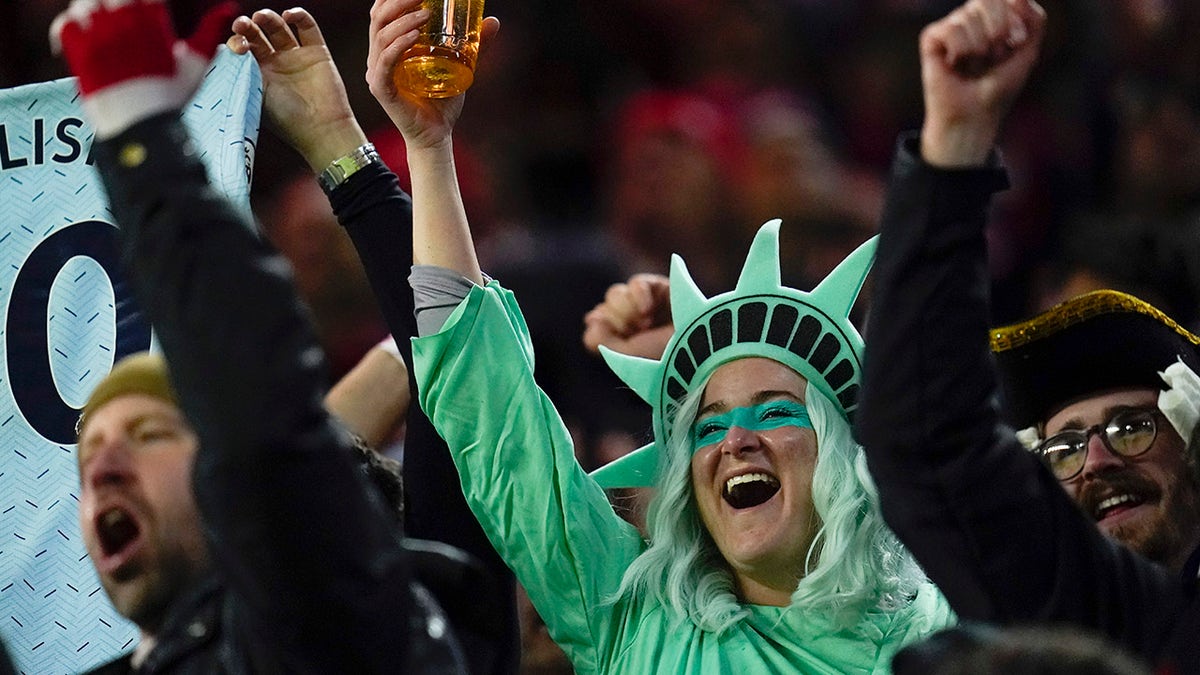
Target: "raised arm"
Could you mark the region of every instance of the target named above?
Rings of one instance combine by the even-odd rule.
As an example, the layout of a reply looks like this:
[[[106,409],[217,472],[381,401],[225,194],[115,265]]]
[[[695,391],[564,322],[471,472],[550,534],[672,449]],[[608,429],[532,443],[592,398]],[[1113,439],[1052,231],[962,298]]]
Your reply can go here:
[[[996,451],[998,415],[993,399],[995,381],[987,350],[988,289],[984,227],[992,193],[1007,185],[1002,169],[988,164],[1004,113],[1028,73],[1032,57],[1020,55],[1021,70],[1005,69],[1003,78],[990,66],[1014,63],[1013,45],[1036,54],[1040,36],[1040,10],[1026,0],[1016,0],[1029,12],[1029,27],[1007,0],[973,0],[921,32],[920,47],[927,116],[919,138],[903,138],[893,168],[883,215],[867,336],[863,388],[855,427],[878,485],[885,518],[964,618],[998,620],[1004,617],[1003,596],[981,579],[975,531],[944,504],[985,502],[992,509],[1012,491],[994,496],[973,482],[988,477],[997,486],[1013,479],[1006,446]],[[1049,524],[1040,520],[1021,531],[1031,540],[1039,543],[1050,536]],[[1041,578],[1031,592],[1049,594],[1046,578]],[[945,479],[947,465],[961,467],[954,480]],[[1016,456],[1019,471],[1033,468]]]
[[[966,3],[945,18],[928,26],[922,31],[919,43],[925,111],[920,147],[922,159],[932,166],[945,169],[982,167],[993,151],[1003,119],[1025,83],[1039,55],[1045,19],[1041,6],[1029,0],[976,0]]]
[[[96,157],[121,233],[122,260],[141,304],[155,325],[184,410],[201,440],[192,481],[214,558],[238,607],[236,623],[288,656],[283,670],[378,672],[418,665],[409,659],[457,658],[447,640],[423,633],[427,602],[414,595],[409,558],[398,544],[394,525],[357,471],[348,437],[323,410],[324,362],[282,259],[261,242],[239,212],[212,189],[177,114],[205,71],[207,59],[232,17],[211,16],[191,43],[175,43],[164,3],[135,0],[112,7],[77,1],[58,23],[68,63],[79,76],[86,112],[97,129]],[[176,60],[182,46],[192,51],[186,63]],[[387,634],[376,629],[388,621],[398,628]]]
[[[332,208],[355,245],[395,343],[395,355],[377,347],[328,392],[325,404],[353,430],[371,440],[367,433],[383,433],[400,416],[405,420],[405,501],[404,526],[407,536],[447,543],[476,557],[494,579],[497,603],[474,597],[469,614],[490,619],[507,628],[484,649],[468,649],[476,672],[515,672],[520,658],[512,574],[491,546],[465,502],[449,452],[410,392],[417,391],[411,368],[411,338],[417,335],[412,292],[406,280],[412,261],[412,202],[400,187],[395,175],[381,162],[373,160],[328,192]],[[303,155],[315,174],[323,172],[332,160],[348,155],[366,141],[348,105],[342,80],[312,15],[297,7],[278,14],[266,9],[234,22],[235,35],[227,44],[236,51],[253,53],[263,73],[265,110],[277,133]],[[488,667],[480,669],[484,651],[496,654]],[[406,409],[396,410],[402,399],[407,402]],[[415,25],[413,17],[402,28]]]
[[[973,0],[921,32],[920,44],[926,115],[920,138],[904,137],[898,149],[883,216],[866,353],[866,377],[857,428],[874,468],[899,470],[911,459],[926,464],[948,460],[989,443],[998,417],[992,397],[995,386],[987,349],[988,293],[984,228],[991,194],[1007,185],[1004,173],[994,162],[989,164],[1003,115],[1027,77],[1039,46],[1043,19],[1040,8],[1027,0]],[[934,368],[941,358],[953,366]],[[909,395],[915,386],[924,396]]]
[[[420,306],[439,310],[420,313],[424,337],[413,343],[413,355],[421,405],[448,443],[465,497],[493,544],[524,585],[551,632],[583,672],[602,669],[617,633],[603,604],[614,596],[623,571],[644,546],[636,530],[615,514],[602,490],[578,466],[570,433],[534,379],[532,342],[512,295],[494,283],[483,286],[455,176],[450,134],[465,97],[437,100],[419,99],[396,89],[390,76],[401,54],[417,35],[405,29],[416,5],[408,0],[380,0],[373,6],[367,82],[405,138],[413,184],[414,216],[413,287],[422,294]],[[499,23],[490,18],[483,21],[483,41],[494,35]],[[458,306],[460,318],[450,323],[444,319]]]
[[[335,161],[350,156],[368,142],[349,104],[345,88],[316,20],[307,10],[297,7],[278,13],[267,8],[235,19],[226,45],[237,54],[251,54],[258,63],[263,79],[264,111],[273,130],[304,158],[316,178]],[[402,424],[411,401],[408,370],[404,357],[393,341],[387,350],[381,345],[369,351],[325,396],[326,407],[371,447],[380,448]],[[343,183],[333,188],[329,198],[351,199],[363,182],[383,183],[369,206],[382,209],[389,221],[395,221],[395,239],[404,244],[401,257],[406,259],[410,202],[395,184],[394,177],[381,166],[368,166],[351,175],[356,184]],[[406,343],[412,332],[395,333]]]
[[[231,25],[234,33],[225,44],[237,54],[251,53],[258,63],[263,77],[264,110],[274,130],[301,155],[315,173],[319,174],[335,160],[348,154],[367,140],[349,104],[342,79],[338,73],[318,25],[310,13],[301,8],[291,8],[280,14],[268,9],[259,10],[251,16],[238,16]]]
[[[660,359],[675,329],[670,317],[670,299],[669,278],[660,274],[639,273],[624,282],[611,285],[606,291],[604,299],[585,315],[583,341],[585,348],[598,355],[600,345],[625,354],[656,359]]]
[[[1005,623],[1036,621],[1069,622],[1101,629],[1144,655],[1157,649],[1179,600],[1169,576],[1105,539],[1062,490],[1056,479],[1019,445],[1012,431],[1001,423],[996,401],[996,380],[987,341],[989,293],[985,225],[991,194],[1007,185],[1005,176],[992,157],[1003,117],[1031,71],[1041,43],[1045,19],[1041,8],[1030,0],[972,0],[921,33],[921,61],[927,111],[920,138],[903,138],[893,169],[882,223],[856,431],[879,490],[885,518],[962,618]]]
[[[324,399],[325,407],[371,448],[381,449],[391,441],[404,422],[412,399],[410,395],[408,370],[391,338],[387,337],[385,341],[370,349],[355,366],[338,381],[326,394]]]
[[[441,99],[422,98],[396,87],[392,74],[403,53],[416,42],[417,27],[429,19],[428,11],[420,8],[420,0],[376,0],[371,9],[370,38],[366,78],[371,91],[404,137],[414,194],[421,197],[413,205],[413,264],[432,265],[456,272],[476,284],[483,283],[458,183],[453,157],[452,132],[463,105],[464,96]],[[499,30],[499,21],[489,16],[481,25],[481,42],[485,43]]]

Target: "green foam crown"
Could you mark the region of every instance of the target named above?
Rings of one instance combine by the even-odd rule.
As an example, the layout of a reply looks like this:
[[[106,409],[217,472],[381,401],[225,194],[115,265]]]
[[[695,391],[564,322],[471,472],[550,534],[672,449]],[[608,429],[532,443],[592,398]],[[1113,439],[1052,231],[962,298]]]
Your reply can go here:
[[[652,407],[654,441],[590,474],[605,488],[653,486],[660,455],[667,448],[670,421],[695,383],[703,382],[720,365],[744,357],[763,357],[782,362],[803,376],[834,403],[848,421],[852,420],[860,385],[863,340],[848,318],[874,259],[875,236],[857,248],[809,293],[782,286],[779,259],[779,219],[765,223],[756,234],[735,289],[708,299],[700,292],[679,255],[672,256],[670,275],[670,303],[675,331],[660,361],[627,355],[601,347],[602,354],[611,369]]]

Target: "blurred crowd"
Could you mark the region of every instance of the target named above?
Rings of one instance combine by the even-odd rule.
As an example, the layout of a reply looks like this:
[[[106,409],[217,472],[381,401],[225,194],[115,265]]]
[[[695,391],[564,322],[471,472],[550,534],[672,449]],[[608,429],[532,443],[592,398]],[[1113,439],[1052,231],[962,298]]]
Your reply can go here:
[[[636,272],[665,272],[670,252],[681,253],[702,290],[731,289],[752,234],[766,219],[783,218],[784,282],[805,289],[875,231],[882,206],[883,180],[898,133],[918,127],[922,113],[916,36],[921,28],[959,4],[954,0],[625,0],[567,2],[489,0],[485,12],[501,18],[500,38],[481,56],[479,80],[456,133],[457,161],[484,268],[518,294],[534,337],[539,379],[581,442],[584,466],[596,466],[645,442],[649,416],[634,395],[615,397],[618,381],[581,343],[582,317],[612,284]],[[1103,286],[1126,290],[1153,303],[1194,331],[1200,328],[1200,45],[1200,3],[1189,0],[1044,0],[1051,24],[1041,62],[1009,122],[1001,149],[1014,186],[1000,197],[990,228],[994,325],[1013,322],[1078,293]],[[258,143],[252,205],[268,236],[290,258],[338,377],[384,336],[385,329],[354,251],[305,164],[265,127]],[[405,179],[404,145],[367,90],[364,78],[368,1],[308,0],[348,86],[351,103],[387,163]],[[65,77],[62,62],[48,56],[47,27],[66,0],[17,0],[6,4],[0,42],[0,88]],[[171,1],[183,33],[210,3],[205,0]],[[255,5],[281,10],[292,4],[266,2]]]
[[[458,153],[469,208],[488,270],[527,297],[542,352],[540,365],[572,380],[549,385],[569,415],[608,414],[572,400],[582,383],[604,378],[602,367],[589,370],[577,348],[580,316],[601,297],[604,287],[634,271],[664,271],[671,251],[683,254],[702,289],[728,288],[751,233],[767,218],[783,218],[787,282],[804,287],[874,231],[881,206],[882,180],[898,132],[917,127],[922,112],[915,38],[921,26],[953,9],[953,0],[618,0],[605,3],[491,0],[485,10],[502,20],[501,36],[481,58],[481,75],[461,123]],[[1200,194],[1200,51],[1200,4],[1178,0],[1049,0],[1050,36],[1033,81],[1010,120],[1002,150],[1015,184],[1002,198],[991,232],[996,323],[1009,323],[1081,290],[1114,285],[1147,298],[1194,329],[1200,322],[1200,233],[1195,225]],[[301,291],[310,301],[337,369],[345,370],[384,333],[363,275],[302,162],[265,128],[260,139],[253,196],[256,210],[270,237],[297,265]],[[404,173],[403,145],[371,98],[362,77],[368,4],[319,0],[307,4],[321,24],[349,88],[351,103],[394,169]],[[64,77],[61,62],[48,56],[46,28],[63,1],[27,0],[9,4],[0,47],[0,87]],[[207,4],[204,0],[172,2],[179,23],[193,21]]]
[[[724,288],[750,235],[767,218],[784,218],[792,284],[819,277],[849,248],[871,234],[879,213],[882,175],[898,132],[915,127],[921,115],[915,37],[921,26],[951,10],[953,0],[618,0],[605,3],[491,0],[485,10],[502,20],[501,37],[482,58],[480,80],[459,128],[469,206],[493,270],[536,267],[543,276],[580,264],[600,275],[664,268],[670,251],[691,260],[701,287]],[[1015,178],[992,234],[998,322],[1014,320],[1077,288],[1105,283],[1136,288],[1194,327],[1200,316],[1195,299],[1200,272],[1184,253],[1197,247],[1192,220],[1200,189],[1200,46],[1192,39],[1200,25],[1200,4],[1179,0],[1048,0],[1051,34],[1040,66],[1005,135],[1004,153]],[[336,356],[371,344],[365,284],[336,240],[305,200],[311,190],[294,183],[306,168],[265,129],[258,154],[254,192],[258,213],[272,236],[295,261]],[[63,77],[62,63],[47,56],[46,28],[63,1],[25,0],[8,4],[0,48],[0,87]],[[367,3],[316,0],[308,5],[320,22],[349,87],[352,106],[367,126],[389,128],[363,83]],[[172,1],[179,23],[195,20],[206,0]],[[392,139],[390,162],[403,171],[403,143]],[[335,359],[349,365],[353,353]]]

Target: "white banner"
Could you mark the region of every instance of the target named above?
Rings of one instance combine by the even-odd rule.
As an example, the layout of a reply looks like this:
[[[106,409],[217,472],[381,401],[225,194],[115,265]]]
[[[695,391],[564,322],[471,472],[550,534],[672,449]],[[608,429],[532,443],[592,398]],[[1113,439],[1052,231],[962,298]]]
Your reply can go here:
[[[91,389],[119,357],[150,347],[152,332],[134,304],[118,266],[115,231],[103,188],[90,156],[92,134],[80,110],[73,78],[0,90],[0,333],[4,345],[0,362],[0,633],[19,670],[29,673],[77,672],[111,659],[135,644],[136,628],[115,613],[100,586],[81,539],[77,519],[78,478],[74,429],[79,410]],[[261,79],[254,58],[238,58],[223,47],[183,116],[206,162],[212,182],[249,213],[249,189],[261,104]]]

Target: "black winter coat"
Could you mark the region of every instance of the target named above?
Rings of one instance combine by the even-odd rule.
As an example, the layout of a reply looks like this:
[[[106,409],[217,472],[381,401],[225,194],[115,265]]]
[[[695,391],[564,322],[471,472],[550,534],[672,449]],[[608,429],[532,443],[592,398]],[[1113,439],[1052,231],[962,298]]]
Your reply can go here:
[[[96,144],[95,154],[121,234],[122,264],[141,306],[155,328],[183,409],[201,440],[193,471],[193,485],[217,576],[178,598],[141,672],[198,673],[449,673],[466,672],[466,662],[455,627],[429,589],[449,593],[449,605],[471,596],[486,607],[494,591],[461,553],[408,545],[358,469],[348,434],[333,422],[321,404],[326,387],[325,361],[305,312],[296,295],[286,261],[256,235],[247,219],[213,189],[177,115],[161,115],[139,123],[118,137]],[[96,672],[122,672],[129,662],[124,658]],[[419,583],[417,569],[437,570],[429,583]],[[124,159],[141,155],[145,161],[129,166]],[[146,152],[128,152],[137,144]]]
[[[885,518],[963,619],[1010,624],[1037,622],[1070,623],[1097,631],[1138,656],[1179,673],[1200,672],[1200,614],[1194,566],[1182,579],[1106,538],[1067,495],[1056,480],[1001,421],[996,400],[997,382],[988,345],[988,272],[984,227],[991,194],[1008,185],[1002,169],[938,170],[920,161],[916,137],[901,140],[888,191],[874,274],[862,395],[855,430],[878,486]]]

